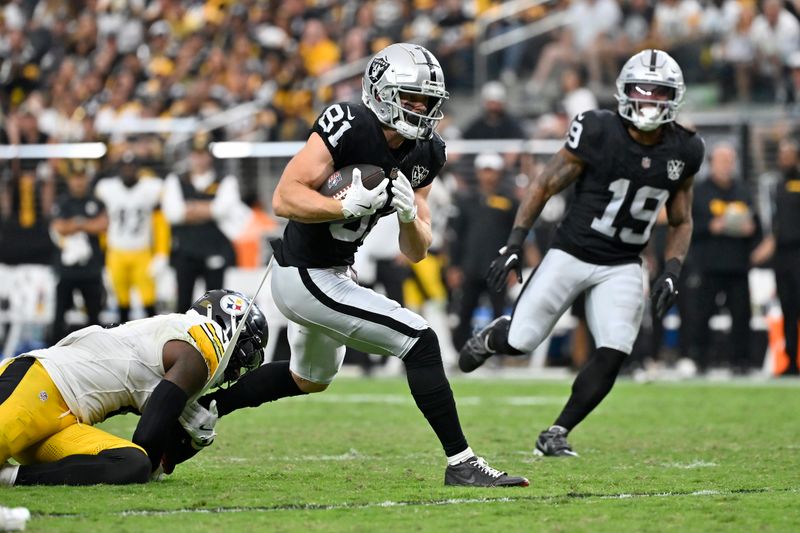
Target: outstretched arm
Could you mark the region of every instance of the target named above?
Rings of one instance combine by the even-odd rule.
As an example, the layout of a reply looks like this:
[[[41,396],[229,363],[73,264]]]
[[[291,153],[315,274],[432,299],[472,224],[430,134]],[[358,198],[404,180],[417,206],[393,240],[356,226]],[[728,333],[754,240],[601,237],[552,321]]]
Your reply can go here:
[[[506,245],[499,251],[500,255],[491,263],[487,277],[487,282],[490,287],[499,292],[505,288],[509,272],[514,271],[518,282],[522,281],[521,263],[523,242],[531,228],[549,199],[576,181],[583,171],[585,164],[582,160],[562,147],[549,161],[544,169],[531,183],[521,204],[517,211],[513,228]]]

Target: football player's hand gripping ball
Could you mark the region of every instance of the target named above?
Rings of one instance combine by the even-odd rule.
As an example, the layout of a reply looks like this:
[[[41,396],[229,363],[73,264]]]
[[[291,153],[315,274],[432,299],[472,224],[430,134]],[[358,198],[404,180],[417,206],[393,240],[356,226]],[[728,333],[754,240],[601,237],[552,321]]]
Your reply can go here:
[[[373,189],[367,189],[362,183],[360,170],[357,168],[352,171],[352,182],[351,186],[342,202],[342,213],[346,219],[360,218],[364,216],[372,214],[385,205],[388,195],[386,189],[389,181],[387,177]]]
[[[674,258],[667,261],[664,271],[658,279],[654,283],[651,295],[651,305],[657,319],[661,319],[673,304],[678,294],[677,283],[680,274],[681,264],[678,259]]]
[[[405,224],[413,222],[416,218],[417,214],[417,207],[415,201],[415,196],[413,188],[410,182],[402,172],[398,170],[395,179],[393,180],[391,189],[393,196],[391,204],[395,209],[400,222]]]
[[[515,227],[512,231],[506,245],[499,250],[499,255],[491,262],[487,276],[487,283],[495,292],[501,292],[506,286],[508,275],[512,270],[515,274],[518,282],[522,283],[522,245],[528,233],[528,229],[520,227]]]
[[[193,445],[197,450],[208,446],[212,444],[216,435],[214,428],[218,418],[218,412],[216,404],[216,400],[212,400],[207,410],[196,401],[187,404],[180,416],[179,421],[188,434],[191,436]]]

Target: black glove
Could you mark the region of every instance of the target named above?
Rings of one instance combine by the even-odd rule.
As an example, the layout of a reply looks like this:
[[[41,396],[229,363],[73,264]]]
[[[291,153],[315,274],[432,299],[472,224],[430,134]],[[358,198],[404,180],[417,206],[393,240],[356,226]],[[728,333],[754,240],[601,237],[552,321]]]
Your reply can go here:
[[[488,286],[496,292],[500,292],[505,288],[508,275],[512,270],[515,272],[518,282],[522,282],[521,262],[522,258],[522,245],[528,233],[528,229],[520,227],[515,227],[512,231],[506,245],[499,250],[499,256],[494,259],[490,265],[486,278]]]
[[[678,294],[677,284],[681,268],[681,262],[677,258],[673,258],[667,261],[664,271],[658,279],[654,282],[651,293],[651,306],[657,319],[661,319],[673,304]]]

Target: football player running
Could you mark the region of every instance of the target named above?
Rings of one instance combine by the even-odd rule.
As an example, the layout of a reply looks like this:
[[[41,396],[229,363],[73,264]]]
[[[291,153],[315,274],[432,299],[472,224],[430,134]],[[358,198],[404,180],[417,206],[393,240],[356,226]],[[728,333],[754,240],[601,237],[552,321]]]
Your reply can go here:
[[[423,318],[372,290],[359,286],[351,269],[354,253],[380,217],[396,214],[400,222],[399,243],[402,253],[414,263],[424,258],[431,243],[431,214],[426,200],[433,180],[446,161],[444,141],[433,130],[443,116],[440,107],[448,96],[441,67],[435,57],[422,46],[403,43],[387,46],[369,61],[363,77],[362,103],[336,103],[326,108],[317,119],[305,145],[286,166],[272,199],[275,214],[290,219],[282,239],[273,242],[274,253],[271,288],[277,306],[289,320],[290,361],[269,362],[231,387],[206,396],[200,403],[216,400],[220,416],[242,407],[256,406],[279,398],[324,391],[342,366],[346,345],[370,353],[402,358],[412,396],[439,439],[448,458],[444,484],[476,486],[528,486],[527,478],[511,476],[495,469],[473,453],[462,432],[453,395],[443,367],[438,338]],[[316,191],[335,170],[354,164],[380,165],[388,178],[370,191],[361,184],[359,172],[354,171],[352,186],[343,201],[324,196]]]
[[[549,334],[559,318],[579,294],[585,292],[587,321],[598,348],[574,380],[571,396],[553,425],[539,434],[534,452],[547,456],[577,456],[565,438],[609,393],[626,356],[630,354],[640,326],[644,306],[643,279],[640,254],[648,241],[660,210],[666,205],[669,223],[665,269],[653,286],[650,305],[659,320],[671,306],[677,294],[676,282],[689,247],[692,230],[692,183],[703,159],[704,143],[698,135],[674,122],[685,93],[682,71],[673,58],[661,50],[650,49],[637,53],[625,63],[617,80],[618,111],[589,111],[576,116],[570,126],[565,143],[531,184],[516,214],[514,227],[505,246],[491,265],[487,277],[494,290],[503,290],[512,271],[521,283],[522,244],[548,199],[574,182],[577,190],[570,210],[557,230],[553,246],[521,292],[511,317],[500,317],[472,336],[460,351],[459,365],[463,372],[472,372],[495,353],[519,355],[533,351]]]
[[[205,408],[187,400],[209,387],[236,380],[240,373],[261,365],[267,338],[267,320],[259,307],[254,305],[244,318],[249,300],[238,292],[214,289],[195,302],[187,313],[163,315],[136,320],[111,328],[91,326],[72,333],[50,348],[32,351],[0,363],[0,485],[72,485],[144,483],[155,473],[170,473],[175,466],[214,441],[215,405]],[[129,411],[142,414],[131,440],[122,439],[92,426],[111,416]],[[237,325],[242,318],[246,321],[227,361],[223,357]],[[12,457],[22,466],[5,462]]]

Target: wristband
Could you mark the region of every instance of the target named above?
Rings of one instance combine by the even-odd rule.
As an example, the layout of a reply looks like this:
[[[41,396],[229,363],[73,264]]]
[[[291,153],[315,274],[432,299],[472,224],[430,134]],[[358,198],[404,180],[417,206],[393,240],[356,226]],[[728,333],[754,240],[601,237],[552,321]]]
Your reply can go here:
[[[682,268],[682,262],[677,258],[670,258],[665,264],[664,271],[665,273],[673,275],[676,279],[680,277],[680,273]]]
[[[516,247],[521,248],[523,243],[527,237],[530,229],[518,226],[513,228],[509,236],[506,246],[508,248]]]

